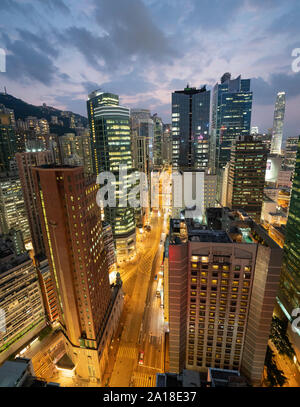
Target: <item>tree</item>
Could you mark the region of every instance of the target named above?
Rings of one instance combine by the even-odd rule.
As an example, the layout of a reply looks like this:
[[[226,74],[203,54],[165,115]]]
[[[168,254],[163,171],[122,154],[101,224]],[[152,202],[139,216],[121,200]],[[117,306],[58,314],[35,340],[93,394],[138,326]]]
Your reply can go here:
[[[267,369],[267,382],[270,388],[271,387],[275,387],[279,386],[281,387],[287,382],[287,378],[284,375],[282,370],[279,370],[273,358],[274,354],[269,346],[268,345],[267,349],[265,361],[265,365]]]
[[[273,316],[272,321],[270,338],[278,350],[279,354],[285,354],[292,360],[295,354],[295,352],[290,342],[286,332],[287,332],[287,321],[283,321],[279,318],[275,316]]]

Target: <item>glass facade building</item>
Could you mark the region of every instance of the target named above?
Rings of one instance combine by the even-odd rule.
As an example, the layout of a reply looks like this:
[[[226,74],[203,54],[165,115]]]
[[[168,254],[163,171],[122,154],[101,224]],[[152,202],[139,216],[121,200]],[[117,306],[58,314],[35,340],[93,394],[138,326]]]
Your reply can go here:
[[[5,114],[0,112],[0,172],[5,171],[10,171],[10,163],[14,158],[14,156],[17,151],[18,145],[15,130],[12,124],[10,114]]]
[[[214,170],[220,168],[224,168],[226,164],[230,159],[231,146],[232,142],[237,136],[250,134],[252,103],[252,93],[250,90],[250,79],[241,79],[241,75],[235,79],[231,80],[231,74],[225,73],[221,79],[221,84],[217,83],[213,88],[212,105],[212,116],[211,131],[212,137],[210,147],[210,167]]]
[[[126,198],[127,203],[130,196],[131,181],[134,171],[132,162],[130,128],[130,112],[128,108],[119,106],[119,97],[113,94],[94,91],[89,96],[87,103],[87,107],[90,125],[93,163],[93,167],[94,171],[97,175],[104,171],[111,172],[116,178],[116,188],[117,198],[115,207],[107,206],[104,209],[105,221],[111,225],[115,241],[118,258],[119,260],[134,252],[135,248],[135,215],[134,208],[129,206],[123,207],[120,203],[121,198]],[[121,165],[127,171],[127,175],[124,180],[120,177],[119,172]]]
[[[285,92],[278,92],[277,95],[275,106],[273,126],[272,135],[271,150],[271,154],[281,154],[281,150],[283,133],[283,127],[285,111],[285,105],[286,101],[285,96]]]
[[[256,140],[255,136],[238,136],[232,145],[231,158],[229,166],[227,189],[227,205],[234,210],[244,210],[255,222],[260,223],[261,211],[263,201],[267,156],[267,149],[262,141]]]
[[[191,88],[188,85],[184,90],[172,92],[172,148],[173,164],[174,168],[187,169],[193,169],[204,170],[208,167],[209,151],[209,127],[210,105],[210,91],[207,91],[205,86],[200,89]]]
[[[289,214],[286,229],[283,263],[281,277],[279,296],[279,304],[291,321],[291,313],[293,309],[300,308],[300,138],[298,144],[298,149],[295,169],[293,185],[290,204]]]

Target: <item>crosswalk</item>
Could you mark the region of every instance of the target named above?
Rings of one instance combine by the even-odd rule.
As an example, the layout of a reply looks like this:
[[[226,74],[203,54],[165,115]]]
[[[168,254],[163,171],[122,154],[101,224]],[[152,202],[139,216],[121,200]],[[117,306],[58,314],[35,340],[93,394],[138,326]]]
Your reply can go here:
[[[155,387],[156,383],[156,374],[152,374],[146,373],[135,372],[133,376],[132,377],[132,386],[135,387]]]
[[[129,359],[135,359],[135,361],[138,357],[138,352],[135,345],[133,344],[127,344],[123,345],[121,344],[118,350],[117,359],[118,359],[122,360],[126,358]]]

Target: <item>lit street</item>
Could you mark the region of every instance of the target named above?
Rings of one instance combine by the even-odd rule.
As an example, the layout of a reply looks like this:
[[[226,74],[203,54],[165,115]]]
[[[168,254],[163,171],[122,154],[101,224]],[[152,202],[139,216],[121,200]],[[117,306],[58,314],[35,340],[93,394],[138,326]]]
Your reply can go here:
[[[161,261],[162,251],[162,245],[160,245],[162,226],[162,219],[155,214],[152,219],[151,225],[152,229],[149,233],[143,244],[143,248],[136,263],[128,267],[124,280],[124,290],[127,295],[131,288],[133,293],[130,296],[129,304],[115,364],[109,382],[109,386],[119,386],[123,387],[134,386],[149,386],[154,385],[156,372],[160,371],[162,367],[162,338],[163,316],[159,300],[155,294],[155,287],[157,283],[154,279],[155,273],[158,273]],[[143,366],[137,364],[140,350],[144,352],[145,357]]]

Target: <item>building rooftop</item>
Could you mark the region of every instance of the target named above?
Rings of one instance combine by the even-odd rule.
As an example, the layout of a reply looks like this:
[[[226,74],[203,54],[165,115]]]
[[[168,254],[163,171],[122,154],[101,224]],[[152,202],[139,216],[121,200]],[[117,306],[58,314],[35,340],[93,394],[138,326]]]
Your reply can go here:
[[[0,368],[0,387],[14,387],[18,386],[19,381],[21,380],[28,368],[28,367],[30,360],[28,359],[20,359],[22,358],[12,361],[5,361],[3,365]]]
[[[13,241],[6,235],[0,235],[0,273],[4,272],[13,268],[25,262],[26,261],[30,260],[29,254],[26,252],[19,254],[16,253]]]
[[[214,368],[209,368],[208,371],[208,382],[212,383],[211,384],[211,387],[243,387],[247,386],[247,383],[244,377],[240,375],[239,371],[233,370],[222,369]]]

